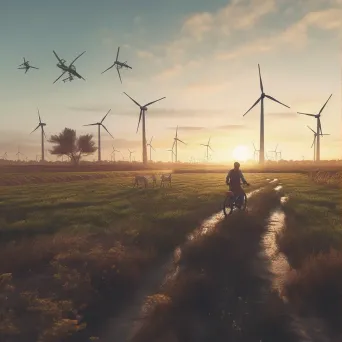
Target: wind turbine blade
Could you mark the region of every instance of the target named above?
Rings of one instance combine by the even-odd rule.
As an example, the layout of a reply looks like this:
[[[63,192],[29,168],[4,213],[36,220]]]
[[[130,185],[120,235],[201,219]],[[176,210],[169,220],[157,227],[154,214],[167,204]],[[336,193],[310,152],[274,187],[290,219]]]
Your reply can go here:
[[[57,82],[66,72],[65,70],[53,83],[53,84]]]
[[[317,116],[315,114],[311,114],[299,112],[297,112],[298,114],[305,115],[313,117]]]
[[[318,116],[319,115],[320,115],[323,110],[328,102],[332,96],[332,94],[331,94],[328,99],[323,106],[319,112]]]
[[[101,125],[113,139],[114,139],[113,135],[109,132],[107,128],[102,124]]]
[[[209,146],[210,150],[214,152],[214,150],[210,147],[212,146]]]
[[[45,138],[46,138],[46,135],[44,130],[44,126],[40,126],[42,127],[42,131]]]
[[[166,98],[167,97],[162,97],[164,98],[161,98],[157,100],[150,102],[146,104],[145,103],[145,107],[146,107],[154,103]]]
[[[117,72],[121,83],[122,85],[122,81],[120,72],[118,67],[116,67]]]
[[[315,134],[312,145],[311,144],[311,149],[314,145],[316,140],[316,136]]]
[[[82,126],[94,126],[99,124],[95,123],[92,123],[94,124],[87,124]]]
[[[178,141],[186,145],[186,143],[179,139],[177,139]]]
[[[103,118],[100,123],[102,124],[105,119],[111,110],[110,108],[109,110],[105,116]]]
[[[29,134],[31,134],[37,130],[40,126],[40,124],[38,124],[38,126]]]
[[[138,131],[141,119],[143,110],[141,108],[140,112],[138,124],[136,133],[138,133]]]
[[[277,100],[271,96],[267,95],[264,96],[284,106],[288,108],[290,108],[290,107],[281,102]]]
[[[207,146],[208,145],[202,144],[199,145],[203,146]]]
[[[243,116],[244,116],[252,109],[260,102],[261,98],[261,96],[250,108]]]
[[[70,63],[69,68],[73,65],[76,60],[83,55],[86,51],[85,51],[78,56]]]
[[[152,145],[151,147],[153,151],[156,151]]]
[[[256,148],[254,143],[253,141],[253,145],[255,152],[256,150]]]
[[[152,143],[153,137],[153,135],[150,140],[150,145]]]
[[[118,60],[118,59],[120,47],[118,47],[116,58],[116,63]]]
[[[40,125],[41,123],[41,119],[39,109],[37,108],[39,120]]]
[[[313,129],[308,126],[307,126],[315,135],[316,133]]]
[[[127,94],[127,93],[124,92],[125,95],[131,99],[134,103],[140,107],[141,107],[141,105]]]
[[[277,152],[277,149],[279,144],[277,144],[275,149],[274,152]]]
[[[261,76],[260,65],[258,64],[259,73],[260,87],[262,94],[264,92],[262,80]]]
[[[114,64],[101,73],[102,74],[109,70],[109,69],[113,68],[115,64]]]

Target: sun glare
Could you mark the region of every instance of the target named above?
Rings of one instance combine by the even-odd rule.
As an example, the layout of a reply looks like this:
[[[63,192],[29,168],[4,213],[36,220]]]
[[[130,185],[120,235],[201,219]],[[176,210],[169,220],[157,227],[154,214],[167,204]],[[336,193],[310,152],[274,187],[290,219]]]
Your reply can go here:
[[[247,147],[242,145],[238,145],[233,151],[233,156],[234,160],[242,161],[246,161],[249,157],[249,151]]]

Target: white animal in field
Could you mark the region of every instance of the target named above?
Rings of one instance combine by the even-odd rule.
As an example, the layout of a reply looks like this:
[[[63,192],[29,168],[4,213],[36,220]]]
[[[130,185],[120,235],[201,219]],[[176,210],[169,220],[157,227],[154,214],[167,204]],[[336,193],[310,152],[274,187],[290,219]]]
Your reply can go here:
[[[161,177],[161,181],[160,185],[161,187],[163,186],[164,188],[165,184],[166,183],[170,184],[168,185],[171,186],[171,182],[172,178],[171,174],[162,174]]]
[[[139,184],[141,184],[146,188],[147,188],[148,182],[148,180],[146,176],[138,175],[136,175],[134,179],[134,182],[133,187],[139,186]]]

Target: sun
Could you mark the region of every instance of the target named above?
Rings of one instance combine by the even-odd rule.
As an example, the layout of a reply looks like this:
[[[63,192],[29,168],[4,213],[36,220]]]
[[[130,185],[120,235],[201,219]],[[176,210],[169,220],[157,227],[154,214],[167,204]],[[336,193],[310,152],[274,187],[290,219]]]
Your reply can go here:
[[[234,160],[242,161],[246,161],[249,157],[249,151],[247,147],[243,145],[238,145],[233,151],[233,156]]]

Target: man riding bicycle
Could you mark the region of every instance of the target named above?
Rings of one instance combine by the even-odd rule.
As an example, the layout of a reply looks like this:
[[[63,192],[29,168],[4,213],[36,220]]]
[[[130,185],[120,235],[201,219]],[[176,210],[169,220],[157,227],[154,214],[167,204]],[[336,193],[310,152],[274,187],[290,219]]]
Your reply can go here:
[[[234,164],[234,168],[230,170],[226,178],[226,183],[229,187],[229,190],[233,192],[235,198],[237,203],[236,202],[237,207],[241,207],[244,196],[244,192],[241,186],[241,184],[240,180],[242,180],[243,184],[248,185],[250,184],[245,180],[245,179],[240,169],[240,163],[236,162]]]

